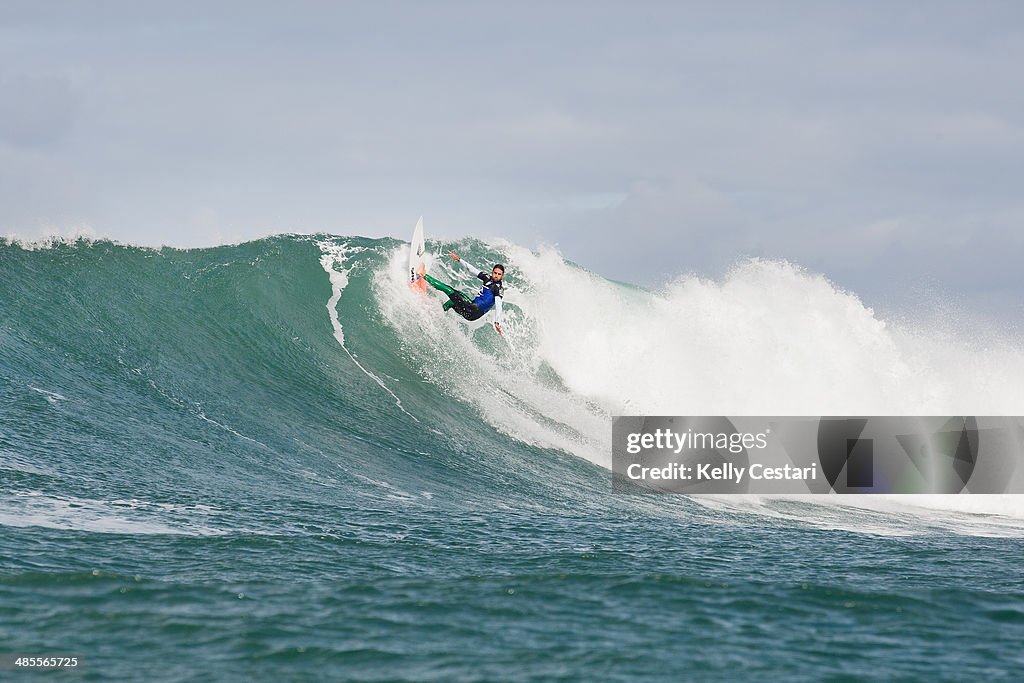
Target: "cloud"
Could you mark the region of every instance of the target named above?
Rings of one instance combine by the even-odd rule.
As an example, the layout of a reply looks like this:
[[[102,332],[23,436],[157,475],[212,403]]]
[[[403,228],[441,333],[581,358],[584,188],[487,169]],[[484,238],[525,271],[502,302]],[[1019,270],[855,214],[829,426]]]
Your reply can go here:
[[[33,76],[21,74],[0,80],[0,142],[14,147],[31,149],[51,147],[68,139],[73,129],[81,99],[73,90],[69,78],[57,76]]]
[[[673,177],[659,180],[644,180],[633,183],[622,200],[610,206],[576,210],[578,205],[566,204],[569,209],[551,229],[554,238],[567,256],[609,277],[635,281],[652,285],[684,272],[718,272],[737,258],[737,248],[753,249],[754,219],[744,211],[730,195],[695,177]]]
[[[747,2],[715,8],[667,2],[636,10],[613,4],[561,3],[540,7],[446,2],[394,5],[235,3],[152,5],[117,1],[87,6],[72,2],[59,7],[7,2],[0,11],[5,39],[0,47],[0,226],[90,224],[100,233],[139,242],[208,243],[215,236],[318,229],[404,236],[416,215],[427,214],[433,235],[474,235],[557,242],[567,256],[610,276],[651,283],[691,269],[714,274],[747,254],[789,258],[858,286],[894,286],[897,273],[922,272],[949,247],[972,250],[964,268],[1007,263],[998,249],[1013,253],[1012,226],[1023,205],[1018,180],[1024,176],[1024,50],[1022,12],[1012,3],[893,5],[782,3],[766,14]],[[965,287],[1014,286],[1015,279],[955,275],[952,259],[942,279]],[[894,267],[920,255],[920,265]]]

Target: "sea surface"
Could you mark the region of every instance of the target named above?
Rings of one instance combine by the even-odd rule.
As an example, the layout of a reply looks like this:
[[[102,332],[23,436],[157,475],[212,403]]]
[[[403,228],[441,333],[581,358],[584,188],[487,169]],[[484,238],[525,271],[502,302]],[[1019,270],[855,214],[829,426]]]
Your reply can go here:
[[[1017,496],[810,497],[627,495],[610,493],[610,417],[619,414],[1024,414],[1024,343],[996,332],[884,318],[822,277],[783,262],[748,260],[717,281],[684,276],[655,292],[604,279],[563,260],[556,251],[469,240],[427,243],[433,254],[453,249],[483,269],[498,260],[508,265],[506,341],[484,321],[471,324],[441,310],[441,294],[420,298],[404,285],[405,245],[395,239],[290,235],[201,250],[151,249],[100,241],[0,242],[0,656],[77,655],[78,671],[0,671],[0,680],[191,681],[349,681],[1020,680],[1024,675],[1024,502]],[[463,273],[438,257],[430,272],[471,288]]]

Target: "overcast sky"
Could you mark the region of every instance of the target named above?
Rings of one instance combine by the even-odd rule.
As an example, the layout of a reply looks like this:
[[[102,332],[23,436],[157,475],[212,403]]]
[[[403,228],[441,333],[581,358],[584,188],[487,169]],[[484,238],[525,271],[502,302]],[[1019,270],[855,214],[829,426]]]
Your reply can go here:
[[[556,244],[565,256],[610,277],[655,285],[667,276],[689,271],[716,274],[740,256],[786,257],[858,291],[878,293],[920,284],[1009,303],[1024,296],[1024,2],[727,2],[723,3],[453,2],[24,2],[0,1],[0,234],[66,233],[85,228],[98,235],[144,244],[203,245],[291,231],[402,237],[423,213],[430,236],[504,237],[528,246]]]

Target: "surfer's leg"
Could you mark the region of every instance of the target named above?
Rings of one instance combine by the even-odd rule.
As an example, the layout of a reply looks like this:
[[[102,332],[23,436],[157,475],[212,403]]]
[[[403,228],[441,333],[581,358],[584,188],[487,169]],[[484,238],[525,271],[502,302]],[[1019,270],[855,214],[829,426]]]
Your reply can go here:
[[[428,274],[424,274],[423,277],[430,285],[446,294],[450,297],[457,292],[454,288],[436,279]]]
[[[470,299],[460,292],[457,293],[451,297],[450,305],[461,316],[466,319],[472,321],[478,319],[484,314]]]
[[[463,293],[459,291],[455,291],[449,295],[449,300],[443,304],[443,308],[447,311],[452,309],[467,320],[475,320],[483,314],[475,304]]]
[[[485,312],[480,310],[478,306],[470,302],[468,306],[464,311],[459,311],[461,316],[470,321],[474,321],[483,316]]]
[[[463,293],[427,274],[422,275],[430,285],[448,295],[449,301],[443,303],[443,309],[446,311],[453,309],[460,315],[468,320],[475,320],[484,315],[474,303]]]

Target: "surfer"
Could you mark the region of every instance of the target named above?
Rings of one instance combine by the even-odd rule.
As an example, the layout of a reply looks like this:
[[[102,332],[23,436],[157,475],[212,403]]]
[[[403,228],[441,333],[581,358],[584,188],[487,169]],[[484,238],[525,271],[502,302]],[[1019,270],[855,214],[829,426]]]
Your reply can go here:
[[[482,281],[483,285],[478,295],[472,300],[465,294],[425,273],[421,275],[428,283],[448,296],[449,300],[442,305],[445,311],[452,309],[467,320],[477,320],[493,308],[495,312],[494,325],[499,334],[504,334],[501,329],[502,311],[503,280],[505,269],[503,264],[494,264],[489,275],[462,259],[452,251],[447,252],[455,260],[461,263],[466,270]]]

